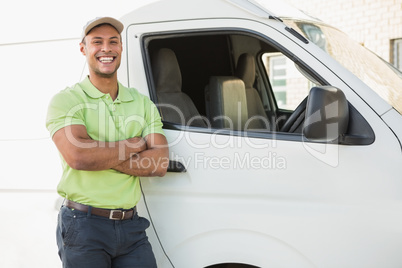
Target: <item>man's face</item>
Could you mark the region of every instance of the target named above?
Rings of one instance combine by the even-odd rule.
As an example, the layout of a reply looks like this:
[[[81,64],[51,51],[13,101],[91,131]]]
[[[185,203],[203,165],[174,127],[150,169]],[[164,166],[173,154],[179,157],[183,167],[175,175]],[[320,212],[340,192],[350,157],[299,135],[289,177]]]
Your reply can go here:
[[[120,65],[121,60],[122,46],[120,35],[116,29],[110,25],[101,25],[101,26],[93,28],[85,38],[83,43],[80,44],[81,53],[86,56],[90,72],[90,75],[95,75],[107,78],[113,77]]]

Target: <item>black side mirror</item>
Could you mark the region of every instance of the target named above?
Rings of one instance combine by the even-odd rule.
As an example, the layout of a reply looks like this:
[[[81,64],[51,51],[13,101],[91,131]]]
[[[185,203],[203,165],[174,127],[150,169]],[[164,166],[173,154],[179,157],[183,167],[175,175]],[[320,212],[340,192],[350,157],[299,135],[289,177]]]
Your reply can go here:
[[[303,133],[306,138],[311,141],[322,142],[338,142],[339,138],[347,132],[349,121],[349,109],[348,102],[343,92],[338,88],[330,86],[320,86],[318,87],[313,87],[310,91],[307,101]]]

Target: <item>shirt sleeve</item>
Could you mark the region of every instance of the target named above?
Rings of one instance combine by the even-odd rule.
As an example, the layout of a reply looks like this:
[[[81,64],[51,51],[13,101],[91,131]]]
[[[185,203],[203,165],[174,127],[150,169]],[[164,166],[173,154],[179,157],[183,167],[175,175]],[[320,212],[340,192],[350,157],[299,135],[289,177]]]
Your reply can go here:
[[[145,118],[146,124],[142,132],[142,137],[144,137],[148,135],[149,134],[156,133],[160,134],[165,135],[162,128],[163,126],[159,112],[156,106],[149,98],[145,97],[144,99],[145,111]]]
[[[46,120],[46,127],[50,133],[51,137],[60,129],[69,125],[77,125],[75,124],[85,125],[83,114],[82,112],[84,108],[82,102],[81,104],[77,102],[72,94],[69,94],[68,90],[64,90],[55,95],[50,102],[48,108]]]

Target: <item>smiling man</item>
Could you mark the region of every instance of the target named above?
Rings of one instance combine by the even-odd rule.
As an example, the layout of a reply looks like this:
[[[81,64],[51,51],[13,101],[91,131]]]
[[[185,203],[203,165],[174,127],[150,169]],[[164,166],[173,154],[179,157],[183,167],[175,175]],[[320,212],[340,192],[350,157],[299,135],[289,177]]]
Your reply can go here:
[[[134,89],[125,87],[118,82],[117,75],[123,49],[121,35],[123,24],[117,20],[109,17],[103,17],[90,21],[84,28],[80,50],[87,60],[90,75],[79,83],[56,94],[50,103],[48,110],[46,125],[60,153],[63,166],[63,173],[57,189],[59,194],[66,199],[59,213],[57,232],[57,240],[60,257],[64,267],[106,267],[156,267],[156,261],[145,231],[149,226],[149,221],[137,215],[136,205],[141,196],[139,177],[156,176],[164,176],[169,162],[167,142],[163,133],[161,119],[155,106],[149,99]]]

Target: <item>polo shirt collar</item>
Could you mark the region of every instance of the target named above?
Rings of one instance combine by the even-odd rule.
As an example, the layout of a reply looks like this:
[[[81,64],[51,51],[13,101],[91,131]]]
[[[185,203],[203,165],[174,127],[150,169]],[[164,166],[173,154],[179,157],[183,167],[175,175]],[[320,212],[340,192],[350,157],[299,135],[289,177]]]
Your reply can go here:
[[[94,98],[94,99],[103,97],[105,94],[101,92],[93,85],[89,79],[88,75],[80,84],[80,85],[82,89],[89,97]]]
[[[128,89],[119,82],[118,85],[119,85],[119,89],[118,93],[117,100],[119,100],[123,102],[127,102],[132,101],[134,100],[132,95],[130,93]]]
[[[100,91],[93,85],[89,79],[88,75],[80,84],[81,87],[85,93],[89,96],[94,99],[103,97],[105,94]],[[129,93],[128,89],[125,87],[119,82],[118,83],[119,88],[118,93],[118,95],[116,99],[116,101],[128,102],[133,100],[133,96]]]

